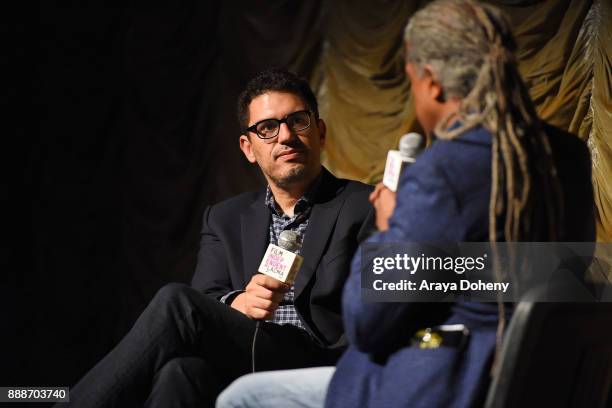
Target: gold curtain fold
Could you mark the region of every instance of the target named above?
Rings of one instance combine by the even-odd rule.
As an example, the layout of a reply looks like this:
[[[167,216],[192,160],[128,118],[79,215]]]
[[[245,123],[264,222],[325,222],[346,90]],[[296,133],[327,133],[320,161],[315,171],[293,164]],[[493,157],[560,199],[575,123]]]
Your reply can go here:
[[[579,129],[581,134],[588,135],[588,140],[593,160],[593,173],[595,200],[597,209],[598,241],[612,242],[612,3],[608,0],[597,2],[596,26],[593,33],[594,37],[592,95],[585,110],[588,114],[588,119]]]
[[[358,1],[339,0],[327,3],[324,44],[321,68],[317,82],[322,114],[328,125],[328,138],[323,163],[337,175],[373,183],[381,179],[387,151],[396,147],[399,137],[407,131],[418,130],[409,94],[409,85],[403,70],[402,41],[403,29],[409,17],[427,1]],[[561,1],[551,0],[543,1],[488,1],[503,10],[509,18],[517,41],[519,68],[541,117],[548,122],[576,134],[588,143],[593,159],[593,176],[599,241],[612,241],[612,90],[612,3],[608,0],[583,0]]]
[[[409,105],[409,86],[403,71],[403,58],[401,54],[402,32],[408,18],[418,7],[417,2],[395,1],[341,1],[328,2],[325,44],[322,58],[323,72],[323,81],[318,93],[321,103],[321,111],[328,125],[328,136],[323,163],[337,175],[372,183],[377,181],[382,173],[387,151],[397,145],[398,139],[404,131],[415,124],[414,115]]]

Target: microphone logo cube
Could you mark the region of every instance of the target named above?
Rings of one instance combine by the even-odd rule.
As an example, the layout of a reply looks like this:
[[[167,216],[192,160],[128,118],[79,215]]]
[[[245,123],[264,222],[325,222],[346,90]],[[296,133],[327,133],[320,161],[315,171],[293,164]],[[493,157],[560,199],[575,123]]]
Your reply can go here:
[[[391,150],[388,152],[383,179],[383,184],[388,187],[391,191],[396,192],[398,185],[403,165],[404,165],[400,151],[396,150]]]
[[[270,243],[257,271],[261,273],[290,285],[293,285],[296,276],[302,264],[303,258],[300,256],[292,252]]]

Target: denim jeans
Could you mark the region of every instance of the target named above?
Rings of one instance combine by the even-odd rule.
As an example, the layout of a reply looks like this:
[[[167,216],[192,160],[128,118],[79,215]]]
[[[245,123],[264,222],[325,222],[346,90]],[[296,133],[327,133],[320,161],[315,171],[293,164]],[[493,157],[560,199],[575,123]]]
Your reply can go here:
[[[220,394],[217,399],[216,408],[320,408],[324,406],[327,389],[335,370],[333,366],[262,372],[245,375],[236,380]]]

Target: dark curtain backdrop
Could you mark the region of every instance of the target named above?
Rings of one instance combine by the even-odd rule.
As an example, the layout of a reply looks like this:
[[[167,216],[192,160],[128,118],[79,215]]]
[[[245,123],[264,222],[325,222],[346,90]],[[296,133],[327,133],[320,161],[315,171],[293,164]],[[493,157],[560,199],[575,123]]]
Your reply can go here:
[[[137,0],[113,7],[94,1],[63,6],[46,2],[18,16],[26,21],[8,22],[5,26],[17,40],[20,79],[18,95],[28,91],[31,105],[15,123],[19,158],[14,156],[20,193],[12,195],[14,213],[6,214],[12,230],[5,259],[12,260],[2,281],[3,343],[0,385],[63,385],[73,384],[123,336],[157,290],[167,282],[189,282],[194,268],[201,217],[205,206],[237,193],[262,187],[264,181],[257,168],[247,163],[238,147],[238,126],[234,115],[237,95],[252,75],[270,66],[289,67],[309,78],[321,51],[321,4],[316,1],[170,1],[150,2]]]
[[[239,0],[127,1],[113,7],[96,0],[62,5],[42,1],[38,7],[26,6],[16,15],[1,13],[4,39],[13,46],[1,63],[15,68],[5,77],[6,139],[16,146],[2,149],[9,191],[1,196],[10,209],[4,211],[4,239],[0,293],[3,347],[0,357],[0,385],[71,385],[109,351],[129,328],[159,287],[169,282],[189,282],[194,267],[201,216],[205,206],[242,191],[256,189],[264,184],[258,169],[245,161],[238,147],[238,129],[234,114],[236,97],[249,78],[263,68],[282,65],[310,79],[319,96],[322,114],[329,124],[325,163],[336,175],[374,182],[380,179],[387,149],[393,148],[401,134],[416,127],[400,52],[402,29],[408,17],[426,1],[382,0],[350,1]],[[593,155],[600,238],[610,236],[610,136],[611,8],[608,0],[569,1],[495,0],[510,16],[519,45],[519,64],[541,116],[588,139]]]

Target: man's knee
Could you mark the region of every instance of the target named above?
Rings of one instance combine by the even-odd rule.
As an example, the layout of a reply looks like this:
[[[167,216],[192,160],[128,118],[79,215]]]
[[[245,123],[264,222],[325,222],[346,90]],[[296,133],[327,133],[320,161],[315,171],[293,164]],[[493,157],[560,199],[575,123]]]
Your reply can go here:
[[[183,303],[191,298],[196,291],[192,288],[182,283],[168,283],[159,289],[151,301],[149,306],[154,308]]]
[[[160,319],[166,316],[186,316],[194,307],[195,296],[205,297],[194,289],[185,284],[175,283],[169,283],[160,288],[147,307],[144,314],[152,314],[156,316]]]
[[[241,377],[230,384],[218,397],[216,403],[216,408],[230,408],[253,407],[257,408],[267,405],[261,401],[266,401],[268,392],[261,393],[262,390],[266,391],[270,390],[269,386],[273,380],[279,381],[273,376],[275,372],[267,372],[263,373],[248,374]],[[273,406],[277,406],[275,403]]]
[[[209,320],[211,316],[216,316],[219,312],[220,302],[210,297],[187,285],[178,283],[169,283],[162,287],[153,298],[143,314],[152,318],[159,320],[168,319],[186,321],[190,322],[193,328],[204,323]]]
[[[162,368],[157,372],[156,376],[156,380],[171,379],[175,378],[184,371],[184,362],[182,358],[175,358],[170,360],[162,366]]]
[[[216,404],[216,408],[237,408],[246,406],[246,401],[248,401],[249,393],[252,388],[251,380],[248,375],[238,379],[231,384],[217,397]]]
[[[168,283],[159,289],[153,298],[152,303],[166,303],[174,301],[183,298],[188,295],[189,292],[194,290],[187,285],[179,283]]]
[[[177,358],[174,358],[165,363],[156,375],[156,380],[172,380],[180,378],[188,378],[197,377],[208,370],[208,367],[206,363],[203,359],[196,357],[181,357]]]

